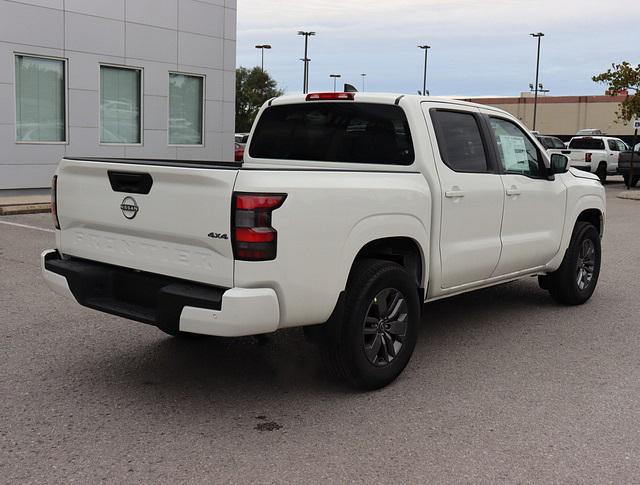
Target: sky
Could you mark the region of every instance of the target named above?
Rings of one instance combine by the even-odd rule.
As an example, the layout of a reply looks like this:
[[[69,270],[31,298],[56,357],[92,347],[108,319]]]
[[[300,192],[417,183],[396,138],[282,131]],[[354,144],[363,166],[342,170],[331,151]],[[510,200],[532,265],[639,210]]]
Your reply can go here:
[[[552,95],[577,95],[602,94],[606,88],[591,81],[592,76],[608,69],[612,63],[626,60],[635,64],[640,64],[640,2],[632,0],[392,0],[238,0],[238,66],[252,67],[260,65],[260,51],[254,47],[258,44],[271,44],[274,49],[265,52],[265,68],[286,93],[302,92],[304,40],[296,35],[299,30],[316,31],[318,35],[310,39],[310,91],[334,90],[329,74],[342,74],[342,81],[351,83],[362,89],[362,73],[366,73],[365,91],[415,93],[422,88],[424,52],[416,47],[421,44],[429,44],[428,89],[432,95],[487,96],[510,96],[528,90],[535,77],[537,41],[528,34],[543,31],[540,80]]]

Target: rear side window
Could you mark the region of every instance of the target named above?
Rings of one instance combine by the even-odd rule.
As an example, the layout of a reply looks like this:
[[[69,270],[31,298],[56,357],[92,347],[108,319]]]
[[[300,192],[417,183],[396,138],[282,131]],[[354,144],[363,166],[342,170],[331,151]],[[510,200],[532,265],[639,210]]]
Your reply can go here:
[[[604,141],[601,139],[587,137],[585,138],[574,138],[570,143],[569,148],[579,150],[604,150],[605,148]]]
[[[457,172],[483,173],[488,171],[487,157],[479,126],[476,118],[473,114],[460,112],[435,110],[431,112],[442,160],[448,167]]]
[[[258,122],[249,150],[251,157],[280,160],[382,164],[401,165],[411,165],[415,158],[409,125],[404,111],[399,106],[363,103],[310,103],[275,106],[266,109]]]

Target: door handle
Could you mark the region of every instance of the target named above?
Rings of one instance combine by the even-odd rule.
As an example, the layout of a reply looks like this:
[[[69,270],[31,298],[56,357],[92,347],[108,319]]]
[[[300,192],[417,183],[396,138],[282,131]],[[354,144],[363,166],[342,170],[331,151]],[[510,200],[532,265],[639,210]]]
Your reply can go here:
[[[150,174],[146,173],[122,172],[108,171],[108,177],[113,191],[117,192],[126,193],[148,195],[150,192],[153,184],[153,180]]]
[[[445,193],[445,197],[454,199],[458,198],[462,198],[466,195],[463,191],[459,190],[451,190],[446,192]]]
[[[518,187],[514,186],[512,186],[512,187],[506,190],[506,195],[509,196],[514,197],[512,196],[517,196],[521,195],[521,191]]]

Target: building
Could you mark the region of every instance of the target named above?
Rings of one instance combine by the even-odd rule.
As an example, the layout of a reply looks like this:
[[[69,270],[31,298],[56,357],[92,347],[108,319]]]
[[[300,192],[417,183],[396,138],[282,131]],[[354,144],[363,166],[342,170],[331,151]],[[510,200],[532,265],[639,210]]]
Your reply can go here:
[[[63,156],[234,160],[236,25],[236,0],[0,0],[0,189],[47,188],[58,162]]]
[[[579,130],[590,128],[599,129],[608,134],[629,140],[633,134],[633,125],[625,125],[618,121],[616,113],[625,97],[617,96],[599,95],[601,96],[539,96],[538,102],[536,130],[543,134],[558,136],[567,139],[576,134]],[[465,100],[496,107],[507,111],[525,123],[528,127],[533,128],[534,98],[531,93],[524,93],[519,97],[482,97],[464,98]]]

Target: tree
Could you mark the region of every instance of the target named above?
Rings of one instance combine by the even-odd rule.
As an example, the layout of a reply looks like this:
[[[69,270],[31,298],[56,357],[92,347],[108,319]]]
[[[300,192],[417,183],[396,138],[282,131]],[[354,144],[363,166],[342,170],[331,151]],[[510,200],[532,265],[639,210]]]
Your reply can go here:
[[[640,118],[640,65],[634,66],[625,61],[620,64],[612,64],[612,68],[592,78],[594,82],[605,83],[608,85],[608,94],[615,96],[623,92],[627,93],[626,98],[621,104],[621,110],[616,113],[619,119],[626,124],[636,118]]]
[[[260,108],[267,100],[280,96],[284,93],[277,88],[277,82],[269,76],[267,72],[258,67],[251,69],[241,67],[236,70],[236,132],[241,133],[250,131],[251,127]]]

